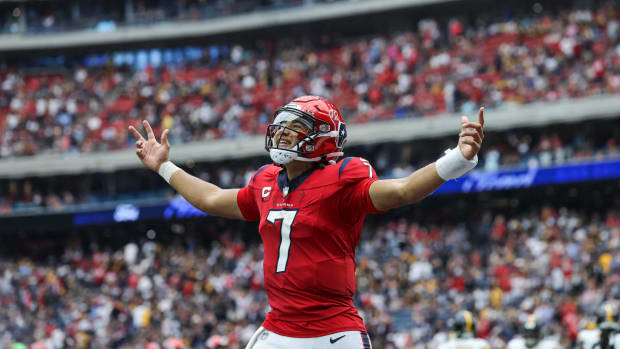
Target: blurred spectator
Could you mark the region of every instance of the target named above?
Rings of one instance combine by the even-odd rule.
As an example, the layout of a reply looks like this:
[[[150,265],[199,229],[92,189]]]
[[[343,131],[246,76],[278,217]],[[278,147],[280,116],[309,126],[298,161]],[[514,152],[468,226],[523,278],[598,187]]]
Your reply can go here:
[[[523,317],[533,313],[544,323],[546,331],[560,337],[564,347],[572,347],[579,329],[603,301],[620,297],[620,223],[617,210],[610,210],[601,216],[583,214],[563,208],[543,206],[513,216],[496,215],[491,230],[481,232],[492,236],[488,243],[474,246],[471,241],[472,233],[464,226],[447,223],[437,226],[381,216],[365,229],[357,256],[357,290],[356,301],[376,346],[386,348],[415,348],[446,339],[451,316],[461,308],[473,309],[479,319],[478,334],[500,348],[515,335]],[[132,242],[119,250],[91,243],[88,253],[76,243],[68,243],[60,259],[37,263],[24,256],[0,261],[0,339],[5,343],[34,343],[53,349],[66,347],[113,348],[177,348],[240,348],[247,342],[269,309],[262,288],[262,247],[225,234],[208,248],[193,248],[179,244],[163,245],[154,241]]]

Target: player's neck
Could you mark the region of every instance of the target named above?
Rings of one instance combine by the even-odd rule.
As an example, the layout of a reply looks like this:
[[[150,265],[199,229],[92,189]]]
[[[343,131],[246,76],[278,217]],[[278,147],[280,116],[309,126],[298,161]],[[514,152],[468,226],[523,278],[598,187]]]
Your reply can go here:
[[[313,162],[292,161],[291,163],[285,165],[286,170],[288,179],[291,180],[299,176],[316,165],[314,162]]]

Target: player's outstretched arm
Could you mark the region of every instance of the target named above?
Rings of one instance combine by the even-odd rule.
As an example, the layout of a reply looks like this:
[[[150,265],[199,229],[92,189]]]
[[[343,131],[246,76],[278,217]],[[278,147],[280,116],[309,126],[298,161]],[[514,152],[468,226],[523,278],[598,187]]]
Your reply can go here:
[[[136,139],[136,154],[145,166],[154,171],[160,173],[186,200],[199,209],[209,214],[223,217],[243,219],[242,214],[237,204],[237,195],[238,189],[224,189],[195,177],[178,168],[168,161],[170,146],[167,136],[168,130],[164,130],[161,137],[161,143],[157,142],[152,129],[148,121],[144,120],[143,123],[147,133],[147,140],[132,126],[129,126],[129,131],[133,134]]]
[[[393,208],[417,202],[429,195],[447,180],[458,177],[474,167],[477,162],[477,154],[483,142],[484,109],[480,108],[478,115],[478,122],[470,122],[466,116],[461,117],[461,131],[459,135],[458,147],[453,149],[443,158],[416,171],[407,177],[398,179],[380,180],[373,182],[369,189],[369,194],[375,208],[384,211]]]

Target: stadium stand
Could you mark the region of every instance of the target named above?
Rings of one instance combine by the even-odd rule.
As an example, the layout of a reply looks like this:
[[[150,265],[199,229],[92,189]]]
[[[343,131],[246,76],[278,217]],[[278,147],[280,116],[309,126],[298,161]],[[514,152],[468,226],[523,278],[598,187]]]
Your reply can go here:
[[[485,147],[481,155],[479,167],[486,171],[546,167],[614,159],[620,156],[617,141],[620,137],[620,128],[615,121],[593,120],[584,123],[557,125],[534,129],[517,129],[506,132],[490,132],[486,134]],[[102,204],[116,204],[130,200],[162,200],[173,193],[155,174],[141,170],[131,170],[91,176],[77,175],[9,179],[0,184],[0,207],[3,214],[22,214],[28,212],[54,212],[71,211],[78,207],[98,206]],[[403,143],[387,143],[370,146],[355,146],[346,150],[349,156],[362,156],[372,161],[380,178],[394,178],[404,176],[434,160],[439,149],[445,149],[454,141],[453,137],[443,137],[430,140],[420,140]],[[190,166],[192,172],[203,179],[225,188],[243,187],[256,168],[265,163],[266,158],[254,158],[231,162],[201,162]]]
[[[352,133],[345,155],[369,158],[381,178],[398,178],[436,159],[456,138],[449,124],[457,113],[471,114],[480,104],[486,106],[489,126],[477,171],[445,185],[422,203],[367,218],[357,253],[357,291],[355,299],[376,348],[397,349],[434,348],[449,337],[449,319],[460,309],[470,309],[478,319],[477,335],[490,341],[493,348],[504,348],[529,313],[544,322],[545,335],[556,336],[564,348],[575,348],[577,336],[603,302],[620,298],[620,215],[619,108],[614,102],[620,89],[620,9],[615,1],[443,1],[351,0],[293,0],[92,1],[92,8],[76,1],[64,8],[47,1],[0,2],[0,69],[0,348],[64,349],[242,348],[269,311],[262,279],[262,249],[255,225],[205,216],[179,197],[155,174],[141,168],[133,153],[130,166],[109,163],[115,154],[132,153],[133,142],[125,127],[147,118],[158,132],[170,127],[173,150],[190,153],[177,163],[199,177],[226,188],[243,186],[257,167],[266,162],[259,139],[275,108],[295,95],[311,93],[328,96],[340,106]],[[319,24],[333,28],[325,13],[344,13],[380,3],[400,10],[371,12],[368,17],[342,19],[341,30],[351,21],[369,28],[329,36],[325,31],[307,32],[302,22],[259,32],[245,41],[235,29],[216,29],[225,37],[209,37],[210,24],[250,21],[253,12],[262,17],[262,27],[282,13],[296,19],[320,7]],[[252,146],[255,150],[222,160],[212,146],[229,139],[235,151]],[[127,40],[150,30],[159,41]],[[179,34],[196,23],[204,37]],[[396,136],[403,124],[423,131]],[[167,41],[165,31],[167,23],[179,27]]]
[[[446,338],[449,318],[461,307],[472,309],[479,315],[478,335],[489,340],[498,348],[515,335],[522,316],[534,312],[544,321],[548,331],[560,336],[564,347],[570,347],[582,321],[586,321],[603,299],[620,297],[618,255],[620,219],[616,208],[590,213],[583,207],[572,208],[547,206],[526,199],[530,206],[519,213],[505,214],[483,209],[478,218],[460,221],[446,213],[417,208],[393,215],[373,217],[367,224],[358,252],[357,301],[377,347],[392,348],[415,348]],[[239,348],[246,342],[267,311],[266,299],[262,291],[261,246],[256,243],[256,236],[243,237],[241,225],[204,221],[172,224],[179,235],[151,231],[137,240],[137,228],[126,225],[108,228],[106,234],[61,233],[60,254],[54,255],[51,241],[20,241],[21,247],[36,242],[28,254],[17,247],[1,264],[1,320],[0,338],[27,341],[46,341],[49,348],[62,348],[63,341],[72,347],[142,348],[149,341],[161,343],[168,337],[182,338],[192,348]],[[207,235],[217,238],[209,245]],[[591,189],[577,188],[582,195]],[[88,342],[90,346],[79,346],[79,342]]]
[[[612,94],[620,91],[619,21],[612,14],[612,5],[605,3],[590,10],[568,9],[554,16],[540,14],[506,19],[496,19],[470,26],[455,20],[443,27],[434,19],[421,20],[414,31],[375,35],[324,44],[309,36],[309,43],[299,43],[284,39],[270,43],[274,47],[262,50],[233,45],[215,45],[193,48],[176,58],[174,49],[134,52],[118,53],[120,63],[135,62],[123,72],[108,67],[111,55],[101,61],[99,68],[78,67],[63,74],[34,74],[11,68],[2,75],[3,98],[0,102],[0,120],[4,120],[1,157],[31,155],[49,152],[83,152],[116,150],[130,146],[125,127],[141,119],[148,119],[159,133],[164,128],[171,128],[170,140],[175,143],[262,134],[274,109],[296,95],[312,94],[330,97],[340,108],[349,123],[362,123],[411,117],[427,117],[447,112],[471,113],[478,104],[488,108],[541,101],[551,102],[600,94]]]
[[[235,15],[243,13],[271,10],[350,0],[234,0],[214,1],[178,1],[174,2],[158,1],[119,1],[99,2],[94,5],[73,1],[67,6],[55,6],[50,2],[26,1],[4,4],[0,8],[0,32],[4,33],[38,35],[80,30],[112,31],[121,27],[145,25],[163,22],[195,21]]]

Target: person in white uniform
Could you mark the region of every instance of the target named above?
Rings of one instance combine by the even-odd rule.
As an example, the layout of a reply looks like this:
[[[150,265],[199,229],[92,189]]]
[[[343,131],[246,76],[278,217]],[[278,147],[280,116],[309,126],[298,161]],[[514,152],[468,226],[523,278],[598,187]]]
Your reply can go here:
[[[439,345],[438,349],[491,349],[490,344],[485,340],[481,338],[476,338],[476,324],[475,319],[472,313],[466,310],[462,310],[457,313],[452,322],[452,339]]]
[[[620,316],[619,315],[618,304],[611,302],[607,302],[602,305],[597,313],[597,326],[600,333],[598,342],[594,344],[593,349],[620,349],[620,326],[618,322]]]
[[[559,349],[561,348],[559,343],[555,337],[550,337],[544,338],[543,334],[542,323],[537,319],[535,315],[529,315],[526,321],[521,325],[521,334],[508,342],[507,349]]]
[[[578,333],[577,340],[577,349],[593,349],[595,344],[599,342],[600,336],[600,331],[597,327],[596,321],[592,320],[586,324],[585,328],[581,329]]]

